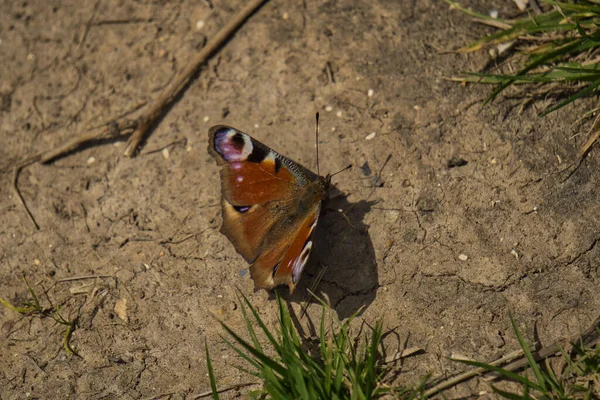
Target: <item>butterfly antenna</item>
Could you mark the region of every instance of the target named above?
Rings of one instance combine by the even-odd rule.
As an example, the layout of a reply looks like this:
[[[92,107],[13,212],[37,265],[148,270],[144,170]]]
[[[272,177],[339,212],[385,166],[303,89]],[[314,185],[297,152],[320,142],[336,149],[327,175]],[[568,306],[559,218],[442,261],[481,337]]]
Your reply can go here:
[[[318,146],[319,142],[318,137],[319,115],[319,112],[317,112],[316,115],[316,130],[315,134],[316,138],[316,143],[317,169],[317,173],[320,177],[319,160],[319,151]]]
[[[354,166],[351,164],[342,169],[328,176],[332,177],[351,168]]]

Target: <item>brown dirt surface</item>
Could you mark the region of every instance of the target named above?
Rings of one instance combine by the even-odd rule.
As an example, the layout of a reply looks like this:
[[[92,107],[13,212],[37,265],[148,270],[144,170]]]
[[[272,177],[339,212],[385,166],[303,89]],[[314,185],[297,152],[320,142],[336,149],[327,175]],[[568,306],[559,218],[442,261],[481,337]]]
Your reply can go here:
[[[450,52],[490,31],[439,0],[381,0],[271,1],[261,8],[211,60],[153,130],[137,158],[123,157],[123,141],[96,143],[48,164],[34,164],[22,170],[17,184],[40,229],[36,230],[11,187],[13,168],[22,158],[54,148],[151,100],[239,8],[244,1],[0,0],[0,212],[0,297],[18,305],[29,298],[23,274],[44,305],[60,305],[63,317],[78,320],[71,342],[79,356],[69,355],[60,347],[65,327],[48,318],[26,317],[0,306],[0,399],[191,398],[209,388],[204,347],[207,340],[219,387],[254,380],[234,367],[243,363],[220,338],[223,333],[214,316],[238,331],[245,331],[236,289],[247,295],[271,328],[276,326],[278,305],[267,291],[254,292],[246,264],[219,230],[221,222],[218,168],[206,149],[208,127],[222,123],[235,127],[315,170],[314,114],[320,110],[320,172],[334,172],[351,163],[355,168],[334,177],[335,195],[327,207],[347,213],[327,212],[320,221],[316,252],[296,294],[286,300],[297,313],[308,285],[323,264],[328,267],[317,292],[326,294],[341,318],[362,309],[356,323],[384,320],[387,350],[392,354],[403,342],[426,351],[406,361],[396,383],[414,383],[427,372],[441,378],[465,369],[447,358],[455,354],[488,361],[519,348],[508,319],[511,311],[526,338],[547,344],[584,330],[600,310],[599,272],[600,246],[600,152],[595,148],[573,173],[564,172],[587,137],[577,119],[589,105],[582,101],[541,119],[536,114],[551,101],[542,100],[518,114],[520,100],[502,99],[481,107],[490,87],[457,85],[444,79],[465,70],[477,70],[491,61],[486,51],[468,55]],[[490,390],[487,384],[474,381],[446,393],[450,398]],[[498,1],[463,2],[481,12],[488,12]],[[499,15],[514,15],[516,8],[507,1]],[[319,321],[320,308],[311,305],[308,319]],[[224,398],[237,397],[246,388],[224,394]]]

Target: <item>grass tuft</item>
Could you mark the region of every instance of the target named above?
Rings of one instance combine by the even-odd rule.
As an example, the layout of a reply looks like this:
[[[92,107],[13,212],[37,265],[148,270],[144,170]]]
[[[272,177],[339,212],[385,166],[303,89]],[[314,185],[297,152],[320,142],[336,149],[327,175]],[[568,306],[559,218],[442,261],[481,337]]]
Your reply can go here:
[[[57,323],[65,326],[65,331],[63,335],[62,346],[65,351],[69,354],[73,354],[77,355],[76,351],[71,347],[70,340],[76,328],[77,320],[68,320],[63,317],[60,312],[60,306],[55,306],[50,303],[49,307],[43,308],[40,302],[32,287],[28,283],[24,276],[23,278],[24,282],[32,299],[24,302],[22,306],[16,306],[9,302],[1,298],[0,299],[0,303],[11,310],[25,316],[33,316],[41,318],[50,317]]]
[[[247,298],[240,293],[241,310],[250,340],[245,340],[222,322],[220,323],[231,339],[222,338],[249,366],[237,368],[260,379],[263,384],[262,388],[249,394],[253,398],[300,399],[349,399],[358,400],[376,398],[386,395],[391,395],[406,399],[423,398],[424,381],[420,382],[412,388],[394,388],[382,383],[390,370],[383,364],[381,351],[383,330],[381,321],[376,322],[375,327],[369,327],[368,334],[353,336],[350,326],[356,315],[352,316],[342,323],[336,319],[327,316],[327,305],[322,301],[322,316],[319,328],[318,344],[312,344],[300,337],[293,324],[289,312],[282,299],[277,295],[279,316],[277,332],[272,334]],[[214,399],[218,398],[216,386],[213,386],[214,375],[207,353],[207,361]],[[259,334],[266,339],[266,346],[261,345]]]
[[[542,0],[545,5],[545,12],[538,15],[530,14],[523,18],[512,20],[495,19],[464,8],[454,1],[444,0],[454,8],[459,9],[481,22],[502,28],[495,32],[458,51],[469,52],[504,44],[512,44],[514,50],[500,67],[515,64],[519,67],[515,72],[498,74],[465,72],[463,76],[452,80],[493,84],[497,86],[484,103],[492,101],[509,86],[520,84],[534,84],[547,87],[539,93],[548,94],[564,97],[569,92],[576,91],[565,99],[543,111],[539,116],[544,116],[565,106],[580,98],[589,96],[596,92],[600,84],[600,3],[596,0],[582,0],[575,2],[563,2],[548,0]],[[594,107],[593,112],[597,111],[599,107]]]
[[[454,360],[495,373],[506,379],[520,384],[522,393],[509,392],[492,385],[493,391],[501,397],[512,400],[520,399],[600,399],[600,347],[597,341],[595,345],[574,347],[574,355],[566,354],[563,350],[563,363],[567,368],[559,368],[557,373],[547,361],[542,368],[534,357],[530,347],[523,337],[511,315],[511,323],[520,346],[528,362],[527,368],[522,375],[490,364],[467,360]]]
[[[597,320],[587,333],[581,335],[581,346],[574,346],[570,354],[563,353],[563,368],[552,368],[547,359],[545,365],[540,365],[542,351],[532,352],[511,315],[511,323],[527,363],[527,369],[521,374],[514,372],[515,368],[507,365],[503,369],[497,361],[491,364],[469,360],[455,360],[477,369],[428,387],[428,377],[422,378],[418,383],[408,387],[395,387],[385,383],[391,371],[382,360],[382,343],[383,333],[381,320],[368,328],[366,334],[353,334],[350,326],[356,314],[342,323],[327,313],[328,306],[322,301],[322,313],[316,343],[302,338],[294,327],[290,314],[282,299],[277,295],[279,315],[276,332],[271,332],[247,298],[240,293],[241,312],[246,325],[248,339],[244,339],[225,324],[220,322],[230,338],[222,338],[247,364],[237,368],[255,377],[262,383],[262,388],[246,394],[249,398],[272,399],[314,399],[361,400],[381,397],[403,399],[423,399],[434,396],[445,396],[442,392],[482,373],[493,373],[500,377],[517,383],[520,387],[520,392],[511,392],[492,385],[493,392],[500,397],[510,399],[600,399],[600,347],[597,338],[590,343],[589,339],[600,324]],[[241,387],[237,385],[221,390],[217,389],[211,360],[207,349],[206,354],[213,399],[218,399],[218,392]],[[505,357],[501,360],[504,364],[515,358]],[[587,344],[583,345],[584,337]]]

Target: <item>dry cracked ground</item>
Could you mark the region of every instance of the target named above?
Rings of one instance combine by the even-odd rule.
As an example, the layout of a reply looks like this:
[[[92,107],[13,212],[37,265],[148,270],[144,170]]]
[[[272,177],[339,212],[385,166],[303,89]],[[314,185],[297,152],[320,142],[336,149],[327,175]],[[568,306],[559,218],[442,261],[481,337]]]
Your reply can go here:
[[[518,348],[508,317],[512,313],[526,338],[547,344],[584,330],[600,310],[599,272],[600,240],[600,152],[595,148],[577,169],[566,168],[575,161],[588,126],[575,123],[589,104],[583,101],[540,120],[536,114],[552,101],[541,98],[519,115],[520,99],[502,98],[482,108],[489,87],[459,85],[444,79],[464,70],[479,70],[491,60],[486,51],[468,55],[451,52],[490,31],[439,0],[332,0],[267,2],[207,64],[153,130],[136,158],[123,157],[124,141],[100,141],[47,164],[34,163],[19,172],[17,186],[39,228],[35,227],[12,187],[14,166],[29,156],[52,149],[114,119],[139,114],[245,2],[236,0],[80,0],[76,1],[0,0],[0,297],[18,305],[30,298],[23,275],[45,307],[60,305],[63,318],[78,321],[70,342],[79,356],[69,355],[61,348],[65,327],[50,318],[24,317],[5,307],[0,308],[0,399],[41,398],[192,398],[209,388],[203,344],[207,341],[220,387],[253,380],[234,367],[241,362],[223,341],[215,316],[239,332],[244,330],[237,290],[246,295],[272,329],[277,323],[277,306],[272,293],[254,290],[244,262],[221,233],[219,170],[207,151],[207,128],[218,123],[233,125],[308,167],[315,169],[314,114],[320,111],[320,173],[334,172],[351,163],[355,168],[334,177],[334,194],[320,223],[315,254],[294,296],[281,292],[294,311],[299,312],[307,286],[323,266],[328,267],[318,288],[341,319],[360,309],[356,324],[383,319],[390,354],[403,344],[423,348],[424,354],[406,360],[395,383],[414,383],[427,372],[442,378],[464,369],[447,358],[456,354],[489,361]],[[451,398],[489,390],[485,383],[474,381],[445,393]],[[463,3],[483,13],[499,6],[496,1],[484,0]],[[312,304],[301,326],[320,319],[320,308]],[[501,17],[517,13],[511,1],[498,8]],[[235,397],[248,389],[226,392],[225,397]]]

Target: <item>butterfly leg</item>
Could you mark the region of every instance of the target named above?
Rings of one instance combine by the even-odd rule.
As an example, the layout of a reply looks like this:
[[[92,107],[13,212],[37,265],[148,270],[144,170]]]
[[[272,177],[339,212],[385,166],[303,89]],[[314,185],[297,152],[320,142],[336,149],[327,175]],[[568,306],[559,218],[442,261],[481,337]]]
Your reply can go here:
[[[351,222],[347,215],[352,209],[355,206],[353,205],[346,210],[330,208],[326,208],[323,210],[327,213],[328,212],[335,212],[341,214],[349,225],[351,227],[354,229],[357,229]]]

